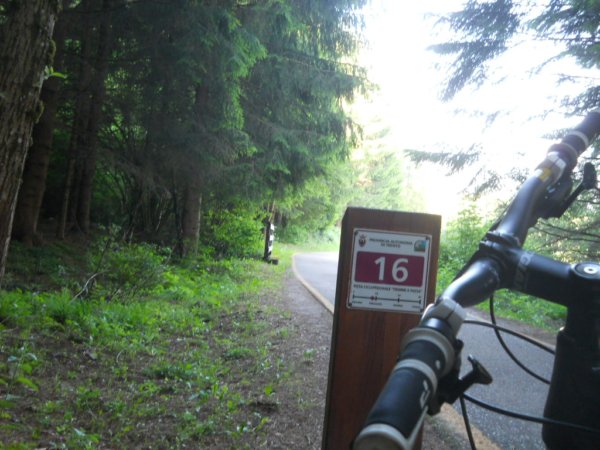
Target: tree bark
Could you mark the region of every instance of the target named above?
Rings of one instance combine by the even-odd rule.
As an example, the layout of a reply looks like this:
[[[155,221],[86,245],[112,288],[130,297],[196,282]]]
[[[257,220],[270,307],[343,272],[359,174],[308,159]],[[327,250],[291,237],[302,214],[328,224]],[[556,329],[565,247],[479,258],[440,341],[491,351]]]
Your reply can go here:
[[[190,181],[186,185],[183,201],[182,222],[182,256],[195,255],[197,250],[199,239],[201,212],[202,194],[197,182]]]
[[[20,241],[29,246],[41,240],[37,234],[37,226],[45,189],[52,146],[54,131],[62,81],[59,77],[52,77],[44,82],[40,96],[44,106],[44,111],[39,122],[33,127],[33,142],[27,157],[23,173],[23,181],[19,194],[13,223],[12,238]],[[53,69],[59,72],[62,68],[62,62],[64,50],[64,41],[67,27],[64,15],[60,15],[54,33],[54,39],[56,50]]]
[[[74,220],[75,216],[74,211],[70,216],[69,212],[73,210],[72,205],[77,203],[73,201],[73,197],[77,198],[77,192],[73,193],[74,187],[79,187],[75,180],[77,166],[80,166],[80,150],[85,144],[84,140],[87,127],[91,101],[89,91],[92,75],[92,67],[90,63],[93,29],[91,22],[86,28],[81,40],[81,46],[79,71],[77,81],[77,91],[75,101],[75,108],[69,145],[67,169],[65,176],[62,204],[56,231],[56,236],[60,239],[64,239],[66,233],[68,220]],[[83,0],[82,9],[88,17],[93,8],[92,0]]]
[[[60,6],[58,0],[31,0],[26,2],[13,2],[8,19],[0,28],[0,126],[0,283],[4,275],[16,203],[25,160],[31,143],[32,127],[43,111],[39,97],[44,78],[44,68],[50,63],[51,55],[49,51],[55,22]]]
[[[110,22],[111,16],[112,0],[103,0],[101,21],[98,34],[98,42],[96,58],[94,66],[94,74],[91,81],[91,100],[85,141],[85,146],[81,151],[82,155],[81,178],[79,189],[77,212],[77,222],[84,233],[88,233],[90,228],[90,217],[94,178],[96,169],[98,136],[102,117],[102,110],[106,95],[105,82],[108,70],[108,61],[112,45],[112,28]]]
[[[181,252],[183,257],[195,254],[198,246],[200,229],[202,193],[201,187],[201,183],[197,175],[200,171],[188,166],[183,172],[185,175],[181,224]],[[206,106],[209,94],[207,87],[202,85],[196,85],[195,100],[194,106],[196,119],[200,125],[206,116]]]

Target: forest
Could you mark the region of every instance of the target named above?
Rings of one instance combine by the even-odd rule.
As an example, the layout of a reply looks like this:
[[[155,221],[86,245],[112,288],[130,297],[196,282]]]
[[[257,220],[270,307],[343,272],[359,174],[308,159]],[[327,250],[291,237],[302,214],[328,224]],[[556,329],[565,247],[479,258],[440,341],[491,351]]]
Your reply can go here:
[[[276,438],[277,421],[292,421],[311,428],[320,422],[319,402],[308,405],[309,388],[299,397],[296,385],[312,371],[312,361],[326,357],[313,343],[299,340],[300,322],[281,308],[291,252],[282,246],[277,252],[278,267],[261,261],[265,220],[276,222],[279,238],[299,239],[325,231],[338,220],[356,183],[370,185],[359,194],[381,207],[397,206],[397,190],[384,181],[402,167],[395,154],[351,165],[349,157],[361,134],[344,106],[372,87],[355,59],[360,40],[362,1],[246,0],[0,0],[0,285],[0,446],[13,449],[63,448],[256,448]],[[282,445],[305,441],[308,428],[300,429]]]
[[[316,361],[327,358],[323,349],[293,342],[304,334],[303,324],[281,308],[293,246],[279,246],[279,267],[261,262],[266,222],[276,223],[278,241],[303,244],[329,238],[335,244],[336,225],[347,205],[416,210],[420,196],[408,184],[401,149],[379,148],[385,129],[357,123],[350,112],[353,100],[376,90],[357,58],[364,41],[363,10],[371,0],[0,0],[0,391],[0,443],[12,449],[59,448],[198,448],[255,448],[268,446],[281,423],[297,425],[297,435],[277,443],[292,448],[312,433],[323,392],[314,387],[315,402],[304,399]],[[587,69],[598,69],[599,1],[552,0],[543,5],[511,0],[467,1],[459,10],[438,20],[452,36],[431,49],[448,63],[440,73],[441,96],[447,101],[467,89],[487,83],[493,61],[526,39],[557,42],[557,58]],[[539,222],[528,243],[533,250],[566,260],[598,260],[600,221],[594,192],[583,194],[562,220]],[[442,285],[453,278],[491,222],[471,204],[447,225],[442,242],[438,280]],[[558,327],[565,311],[509,296],[498,301],[500,314],[528,318],[541,327]],[[577,96],[561,99],[555,107],[566,115],[579,115],[600,105],[596,78],[586,80]],[[470,150],[454,153],[413,150],[408,154],[416,163],[435,162],[454,172],[478,159]],[[524,178],[521,167],[504,176],[486,168],[486,178],[471,184],[472,199]],[[585,161],[597,164],[596,147]],[[357,160],[351,156],[359,148],[367,156]],[[558,78],[574,80],[579,76],[564,72]]]
[[[2,2],[0,11],[3,28],[3,61],[15,61],[0,88],[5,106],[15,102],[28,123],[19,128],[22,136],[11,134],[18,116],[4,121],[3,142],[6,173],[2,173],[2,221],[0,235],[5,244],[11,237],[27,245],[39,244],[44,233],[64,240],[75,234],[88,235],[97,226],[118,226],[123,239],[171,245],[180,257],[196,251],[200,237],[215,247],[224,246],[215,230],[232,214],[243,221],[260,223],[265,217],[280,224],[304,202],[299,191],[310,181],[332,172],[334,165],[345,160],[358,138],[357,128],[342,106],[369,86],[364,72],[353,60],[359,41],[360,19],[357,13],[363,1],[317,2],[291,1],[244,2],[86,0],[82,1]],[[31,80],[31,90],[40,97],[25,105],[10,89],[15,79]],[[318,212],[321,230],[335,221],[340,208],[328,199]],[[26,46],[42,51],[19,64]],[[22,33],[12,27],[40,27],[45,33]],[[2,267],[7,255],[7,245],[3,245]],[[17,202],[16,188],[21,184]]]

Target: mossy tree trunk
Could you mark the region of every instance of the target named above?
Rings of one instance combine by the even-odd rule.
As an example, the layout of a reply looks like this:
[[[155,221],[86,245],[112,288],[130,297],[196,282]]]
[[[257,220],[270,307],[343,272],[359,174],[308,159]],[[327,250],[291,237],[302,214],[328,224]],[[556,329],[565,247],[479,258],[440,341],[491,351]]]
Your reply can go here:
[[[52,77],[44,82],[40,96],[44,106],[44,111],[39,121],[33,128],[33,141],[26,160],[13,223],[12,238],[20,241],[29,246],[40,241],[37,232],[37,226],[45,190],[57,112],[59,104],[60,92],[62,81],[61,77]],[[62,68],[62,63],[64,51],[64,41],[67,28],[66,19],[63,13],[58,20],[54,33],[54,39],[56,50],[53,67],[55,71],[60,72]],[[67,1],[63,0],[63,9]]]
[[[52,55],[50,50],[55,21],[60,8],[59,0],[31,0],[26,2],[12,2],[7,13],[7,20],[0,28],[0,210],[0,283],[4,274],[11,234],[14,214],[25,161],[32,138],[32,128],[41,115],[43,107],[40,98],[40,92],[44,79],[45,68],[50,62]]]

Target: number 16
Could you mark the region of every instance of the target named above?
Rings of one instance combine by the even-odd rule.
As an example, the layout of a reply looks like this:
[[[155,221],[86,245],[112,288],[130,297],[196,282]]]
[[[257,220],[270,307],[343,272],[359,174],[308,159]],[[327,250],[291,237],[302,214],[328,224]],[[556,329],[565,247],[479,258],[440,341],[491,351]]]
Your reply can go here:
[[[393,279],[398,283],[404,282],[408,277],[408,269],[400,264],[408,263],[408,259],[404,258],[399,258],[394,261],[392,266],[392,270],[391,274]],[[384,281],[385,272],[386,258],[382,256],[374,261],[379,267],[379,281]]]

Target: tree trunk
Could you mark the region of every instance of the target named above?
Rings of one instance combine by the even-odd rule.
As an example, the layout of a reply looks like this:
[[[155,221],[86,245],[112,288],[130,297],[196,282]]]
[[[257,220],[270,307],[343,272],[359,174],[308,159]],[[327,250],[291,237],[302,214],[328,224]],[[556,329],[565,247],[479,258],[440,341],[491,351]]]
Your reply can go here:
[[[39,98],[46,65],[49,65],[52,56],[49,51],[55,21],[60,8],[59,2],[55,0],[32,0],[25,2],[13,2],[8,19],[0,28],[0,116],[0,283],[4,274],[17,198],[24,164],[31,141],[32,127],[42,114],[42,107]]]
[[[85,146],[81,151],[82,155],[81,178],[79,189],[77,212],[77,222],[84,233],[88,233],[90,228],[90,220],[91,202],[93,190],[93,183],[96,169],[98,136],[102,115],[102,110],[106,94],[105,84],[108,68],[108,61],[112,44],[112,28],[110,24],[112,0],[104,0],[102,6],[103,10],[98,36],[98,42],[96,58],[94,66],[94,74],[91,81],[91,100],[85,141]]]
[[[44,111],[39,122],[33,127],[33,142],[27,157],[23,174],[23,182],[20,189],[13,224],[12,237],[29,246],[40,239],[37,235],[37,226],[45,189],[54,131],[59,100],[59,93],[62,81],[59,77],[52,77],[44,82],[40,97],[44,106]],[[54,34],[54,40],[56,47],[54,70],[60,72],[64,50],[64,40],[67,28],[64,15],[58,19]]]
[[[175,251],[176,255],[180,257],[184,257],[184,248],[182,228],[182,215],[179,206],[178,198],[179,192],[178,194],[177,184],[175,180],[175,175],[173,171],[172,178],[172,188],[171,195],[172,203],[173,215],[175,226],[176,240]]]
[[[199,240],[202,194],[197,182],[190,181],[186,185],[183,202],[182,221],[182,256],[192,255],[196,254]]]
[[[72,205],[77,203],[73,201],[73,189],[80,187],[75,182],[77,166],[80,166],[80,150],[85,144],[84,140],[88,122],[88,116],[90,109],[90,95],[89,91],[92,74],[92,67],[90,63],[93,29],[91,22],[86,28],[81,43],[80,63],[77,81],[77,92],[75,100],[75,108],[71,134],[69,145],[67,169],[65,177],[63,196],[56,234],[59,239],[64,239],[68,220],[74,220],[75,213],[69,214],[70,210],[73,211]],[[92,0],[84,0],[82,10],[87,17],[93,9]]]

